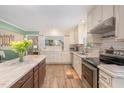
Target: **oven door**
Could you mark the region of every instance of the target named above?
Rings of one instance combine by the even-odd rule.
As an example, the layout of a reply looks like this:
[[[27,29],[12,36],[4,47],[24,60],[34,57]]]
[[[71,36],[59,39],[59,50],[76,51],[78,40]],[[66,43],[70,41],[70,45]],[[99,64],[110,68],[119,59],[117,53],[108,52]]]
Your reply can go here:
[[[98,86],[98,73],[97,75],[98,71],[97,67],[95,67],[86,61],[83,61],[82,64],[82,83],[85,83],[83,85],[88,88],[97,88]]]

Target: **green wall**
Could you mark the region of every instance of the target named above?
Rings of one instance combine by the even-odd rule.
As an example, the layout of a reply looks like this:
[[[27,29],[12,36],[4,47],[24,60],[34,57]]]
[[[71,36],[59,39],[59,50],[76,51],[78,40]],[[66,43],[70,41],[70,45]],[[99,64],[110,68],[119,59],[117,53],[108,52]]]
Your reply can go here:
[[[40,33],[37,31],[24,31],[24,30],[19,28],[15,26],[2,21],[0,21],[0,29],[2,29],[13,32],[25,35],[31,34],[29,35],[38,35]]]
[[[8,30],[9,31],[21,34],[25,34],[25,31],[19,28],[17,28],[17,27],[10,24],[6,23],[2,21],[0,21],[0,29]]]
[[[39,32],[37,31],[25,31],[25,35],[39,35]]]

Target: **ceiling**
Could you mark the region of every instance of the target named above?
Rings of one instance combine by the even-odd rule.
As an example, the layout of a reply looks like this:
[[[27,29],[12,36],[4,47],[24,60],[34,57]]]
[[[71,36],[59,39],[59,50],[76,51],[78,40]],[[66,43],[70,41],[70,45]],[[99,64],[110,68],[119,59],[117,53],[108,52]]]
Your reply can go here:
[[[86,16],[87,10],[88,12],[91,7],[92,6],[82,5],[19,5],[0,5],[0,19],[2,19],[6,21],[22,28],[27,31],[46,31],[52,29],[66,30],[70,28],[79,23],[82,19],[85,20],[86,20]]]

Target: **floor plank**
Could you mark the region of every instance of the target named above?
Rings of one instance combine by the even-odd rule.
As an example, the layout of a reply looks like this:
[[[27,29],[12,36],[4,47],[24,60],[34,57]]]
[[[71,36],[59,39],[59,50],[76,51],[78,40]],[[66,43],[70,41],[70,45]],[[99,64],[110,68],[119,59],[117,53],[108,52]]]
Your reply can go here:
[[[72,69],[71,65],[47,65],[46,68],[46,75],[44,83],[42,86],[42,88],[81,88],[82,86],[82,84],[77,74],[73,68]]]

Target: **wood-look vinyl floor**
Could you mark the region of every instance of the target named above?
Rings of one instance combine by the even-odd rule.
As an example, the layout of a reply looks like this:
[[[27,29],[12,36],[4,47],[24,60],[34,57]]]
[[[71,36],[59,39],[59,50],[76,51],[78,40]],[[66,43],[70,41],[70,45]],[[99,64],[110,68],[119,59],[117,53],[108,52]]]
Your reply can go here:
[[[81,82],[77,74],[74,70],[71,65],[46,65],[46,76],[44,81],[44,85],[43,83],[42,88],[79,88],[83,87]]]

